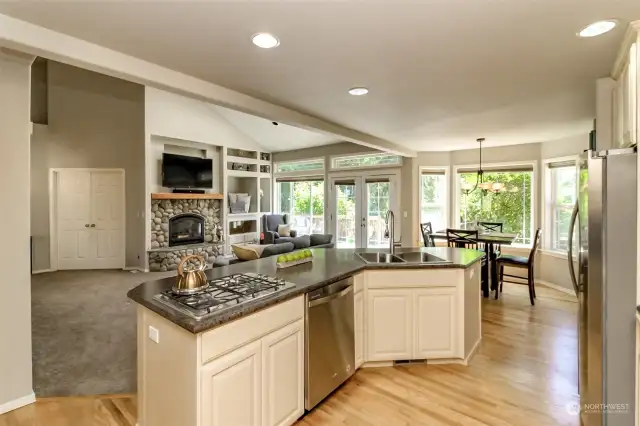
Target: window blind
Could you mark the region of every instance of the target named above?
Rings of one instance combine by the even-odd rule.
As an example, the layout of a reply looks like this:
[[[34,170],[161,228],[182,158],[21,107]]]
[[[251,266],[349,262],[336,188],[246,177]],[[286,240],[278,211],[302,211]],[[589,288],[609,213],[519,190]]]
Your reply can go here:
[[[501,166],[483,168],[482,170],[489,173],[494,172],[533,172],[533,165],[523,165],[521,166],[509,166],[499,167]],[[464,167],[466,168],[461,168],[457,170],[457,174],[472,173],[476,173],[478,170],[477,166],[473,168],[468,168]]]
[[[421,175],[430,175],[443,176],[445,175],[445,171],[443,170],[422,170],[421,173]]]
[[[304,177],[286,177],[276,178],[276,182],[278,183],[283,182],[313,182],[324,181],[324,177],[318,176],[308,176]]]
[[[341,180],[336,180],[334,181],[334,185],[344,185],[346,186],[355,185],[355,179],[339,179]]]
[[[365,181],[367,183],[389,183],[390,181],[391,180],[387,177],[369,177],[371,178],[366,178]]]
[[[552,169],[559,168],[569,167],[573,167],[577,166],[575,160],[569,160],[565,161],[548,163],[548,168]]]

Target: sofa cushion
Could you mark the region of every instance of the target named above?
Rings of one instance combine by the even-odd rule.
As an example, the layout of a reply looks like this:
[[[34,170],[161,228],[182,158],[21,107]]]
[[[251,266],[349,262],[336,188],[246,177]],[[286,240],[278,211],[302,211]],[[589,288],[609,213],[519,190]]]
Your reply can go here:
[[[283,243],[274,244],[266,246],[262,253],[261,258],[263,258],[290,252],[294,250],[294,245],[290,242],[281,242]]]
[[[286,223],[285,222],[284,215],[264,215],[265,220],[265,224],[266,230],[271,231],[277,231],[278,229],[278,225]]]
[[[289,224],[280,224],[279,226],[278,224],[277,233],[278,233],[280,237],[290,237],[291,231],[290,227],[291,228]]]
[[[333,236],[330,234],[311,234],[310,237],[310,245],[312,246],[323,245],[331,243],[332,241]]]
[[[290,240],[294,245],[294,249],[299,249],[306,248],[310,247],[311,243],[310,242],[310,237],[309,235],[306,235],[302,236],[293,238]]]

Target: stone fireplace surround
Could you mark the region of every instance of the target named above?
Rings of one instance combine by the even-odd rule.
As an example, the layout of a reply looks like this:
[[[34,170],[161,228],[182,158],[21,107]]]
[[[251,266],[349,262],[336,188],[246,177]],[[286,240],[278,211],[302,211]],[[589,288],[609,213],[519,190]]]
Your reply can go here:
[[[177,265],[184,256],[192,254],[201,255],[209,265],[221,254],[223,241],[223,229],[221,221],[221,201],[217,199],[167,199],[161,200],[151,199],[151,248],[149,252],[149,270],[153,272],[177,269]],[[175,246],[169,246],[169,219],[174,216],[185,213],[191,213],[204,216],[204,243]]]

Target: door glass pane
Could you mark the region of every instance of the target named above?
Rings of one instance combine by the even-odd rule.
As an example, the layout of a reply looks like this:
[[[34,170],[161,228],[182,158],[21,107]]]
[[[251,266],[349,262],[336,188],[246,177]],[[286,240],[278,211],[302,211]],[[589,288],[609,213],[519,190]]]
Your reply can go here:
[[[384,221],[386,213],[389,209],[390,205],[389,194],[390,186],[389,182],[366,183],[367,205],[367,247],[377,248],[389,246],[389,239],[384,237],[385,227]]]
[[[336,214],[337,223],[336,238],[336,246],[339,248],[353,248],[357,247],[356,242],[356,227],[361,225],[357,223],[356,212],[356,187],[353,183],[348,185],[335,185],[336,202],[335,204],[337,209]]]

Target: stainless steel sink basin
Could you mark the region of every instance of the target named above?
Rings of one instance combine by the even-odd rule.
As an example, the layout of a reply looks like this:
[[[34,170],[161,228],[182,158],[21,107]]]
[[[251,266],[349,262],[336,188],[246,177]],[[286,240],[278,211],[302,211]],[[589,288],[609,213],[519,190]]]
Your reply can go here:
[[[394,255],[387,253],[378,253],[370,252],[368,253],[362,252],[360,253],[356,253],[361,259],[367,263],[404,263],[407,262],[396,255]]]
[[[453,262],[441,258],[431,254],[422,252],[408,252],[406,253],[399,253],[395,256],[402,258],[409,263],[414,263],[445,264],[449,264]]]

